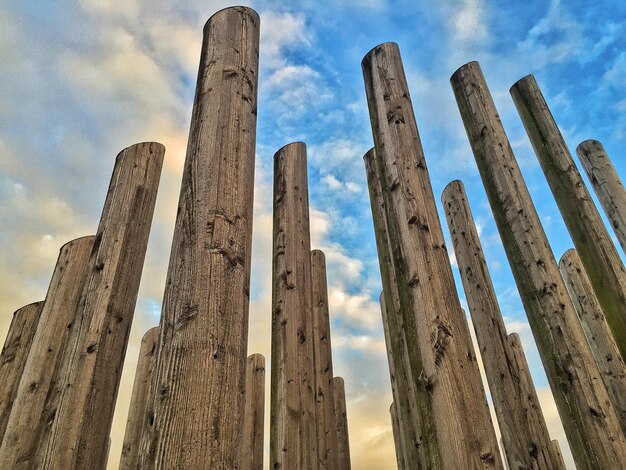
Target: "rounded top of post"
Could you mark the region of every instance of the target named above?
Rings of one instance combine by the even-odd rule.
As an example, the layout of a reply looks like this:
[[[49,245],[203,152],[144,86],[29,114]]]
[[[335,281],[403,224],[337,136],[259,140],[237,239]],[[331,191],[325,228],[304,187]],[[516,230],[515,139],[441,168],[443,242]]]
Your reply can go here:
[[[450,80],[452,81],[456,81],[459,77],[461,75],[467,71],[467,70],[476,69],[482,74],[482,70],[478,61],[471,61],[467,63],[458,68],[451,76]]]
[[[265,365],[265,358],[262,354],[258,353],[253,353],[247,357],[247,361],[256,365],[256,367],[264,367]]]
[[[527,87],[536,88],[538,87],[536,80],[533,74],[528,74],[520,79],[511,86],[510,90],[511,94],[514,90],[522,87],[527,88]]]
[[[333,382],[340,385],[343,388],[345,385],[344,380],[342,377],[338,376],[333,378]]]
[[[577,253],[574,248],[570,248],[564,252],[559,261],[559,266],[563,265],[569,260],[573,257],[577,257]]]
[[[363,158],[365,161],[376,158],[375,157],[375,148],[373,147],[370,149],[364,154]]]
[[[306,153],[306,143],[299,141],[295,142],[289,143],[280,148],[274,155],[274,159],[276,159],[283,154],[289,151],[302,152]]]
[[[150,151],[150,156],[154,155],[158,157],[162,158],[164,154],[166,149],[164,145],[158,142],[148,141],[136,143],[127,147],[120,151],[116,157],[117,162],[124,155],[132,150],[138,149],[142,147],[154,147],[154,149]]]
[[[391,49],[399,52],[399,47],[397,43],[393,42],[385,42],[376,46],[369,51],[364,57],[361,63],[363,67],[370,59],[373,55],[377,54],[380,50],[385,49]]]
[[[602,143],[597,140],[593,139],[587,139],[579,144],[576,149],[577,153],[581,154],[580,153],[585,150],[589,147],[592,147],[597,146],[601,149],[603,149]]]
[[[159,326],[155,326],[147,330],[144,334],[142,338],[142,342],[155,341],[158,339],[159,331]]]
[[[452,192],[465,194],[464,185],[461,180],[456,179],[447,184],[442,193],[441,199],[444,204],[445,200],[448,194]]]
[[[254,17],[257,22],[259,21],[259,16],[257,12],[253,9],[249,7],[245,6],[229,6],[231,7],[226,7],[219,10],[209,17],[204,26],[203,30],[205,33],[209,24],[214,21],[220,17],[231,14],[236,13],[244,15],[248,15]]]
[[[15,316],[25,311],[29,311],[30,310],[39,308],[45,302],[44,300],[40,300],[40,301],[33,302],[25,305],[21,307],[14,311],[13,316]]]
[[[69,241],[65,243],[60,247],[60,251],[72,244],[84,242],[92,243],[95,239],[95,235],[88,235],[84,236],[78,237]]]
[[[318,249],[314,249],[312,250],[311,251],[311,257],[320,257],[323,263],[325,263],[325,254],[322,250]]]

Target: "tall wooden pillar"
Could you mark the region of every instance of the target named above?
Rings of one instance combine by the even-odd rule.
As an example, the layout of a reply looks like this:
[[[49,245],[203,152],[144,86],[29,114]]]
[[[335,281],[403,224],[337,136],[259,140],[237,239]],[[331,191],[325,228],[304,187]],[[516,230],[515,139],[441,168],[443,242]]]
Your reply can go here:
[[[351,470],[351,462],[349,444],[349,440],[347,416],[346,405],[345,386],[343,378],[339,377],[333,377],[333,396],[336,415],[337,436],[338,460],[339,463],[337,468],[340,470]]]
[[[272,344],[270,442],[270,467],[278,469],[304,468],[316,469],[318,465],[314,362],[313,319],[311,289],[311,269],[309,213],[306,149],[304,143],[292,143],[279,150],[274,157],[274,199],[272,319]]]
[[[257,12],[245,7],[232,7],[220,11],[211,17],[205,26],[191,125],[162,312],[158,358],[152,386],[156,388],[153,404],[154,424],[144,428],[141,446],[140,468],[163,469],[180,468],[236,468],[239,464],[244,408],[244,398],[247,345],[256,125],[258,69],[259,19]]]
[[[388,226],[389,244],[392,248],[394,269],[402,308],[416,317],[416,344],[406,344],[413,353],[412,374],[419,379],[423,394],[428,397],[425,413],[421,414],[422,442],[429,468],[458,468],[465,466],[487,468],[503,468],[466,320],[460,306],[422,149],[398,47],[391,42],[373,48],[363,59],[362,66]],[[466,432],[467,422],[472,422],[472,433]]]
[[[245,408],[243,431],[243,440],[241,448],[241,470],[263,470],[264,446],[264,417],[265,395],[265,359],[263,355],[259,354],[253,354],[247,357],[246,370],[246,385]]]
[[[578,465],[582,468],[618,468],[626,459],[626,444],[614,409],[610,406],[608,395],[580,325],[565,320],[575,314],[549,244],[514,156],[478,63],[472,62],[463,66],[452,75],[451,82],[469,139],[520,295],[526,311],[568,439]]]
[[[405,456],[403,440],[403,433],[399,421],[396,407],[393,401],[390,407],[390,414],[392,425],[392,430],[395,449],[396,461],[398,470],[405,470],[408,468],[406,463]]]
[[[0,468],[11,468],[15,469],[35,467],[34,460],[41,439],[45,436],[56,415],[64,372],[63,361],[66,355],[68,347],[76,342],[82,319],[77,313],[77,308],[89,270],[89,263],[94,245],[95,236],[85,236],[71,241],[62,246],[50,282],[39,322],[40,327],[35,334],[29,355],[24,366],[23,380],[20,384],[0,451]]]
[[[476,228],[462,182],[453,180],[444,190],[442,200],[459,269],[483,362],[484,367],[510,468],[542,468],[559,469],[559,463],[553,458],[551,441],[536,392],[522,349],[512,350]]]
[[[586,272],[622,355],[622,359],[626,360],[626,270],[584,182],[534,77],[530,75],[516,82],[510,90],[532,144]]]

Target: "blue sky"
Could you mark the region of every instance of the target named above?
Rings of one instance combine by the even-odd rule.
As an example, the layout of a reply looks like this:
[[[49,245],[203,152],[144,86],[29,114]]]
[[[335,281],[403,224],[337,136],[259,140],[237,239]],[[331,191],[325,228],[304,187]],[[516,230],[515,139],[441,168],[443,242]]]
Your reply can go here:
[[[510,85],[528,73],[534,73],[572,152],[578,143],[591,137],[602,141],[620,173],[626,175],[623,147],[626,142],[626,4],[619,1],[451,1],[245,1],[261,14],[261,61],[258,115],[250,352],[260,351],[269,358],[271,243],[272,154],[289,141],[304,140],[308,147],[313,247],[325,250],[328,262],[335,372],[346,380],[354,469],[392,468],[394,464],[388,408],[391,398],[377,298],[381,289],[362,155],[373,145],[359,61],[373,47],[386,40],[399,43],[436,200],[451,179],[464,180],[509,331],[520,332],[553,435],[566,447],[523,309],[520,303],[449,84],[449,76],[466,61],[479,60],[557,259],[572,245],[509,94]],[[116,154],[124,147],[143,140],[161,141],[167,148],[161,185],[112,436],[111,467],[117,462],[141,333],[158,322],[195,84],[203,24],[212,13],[233,3],[222,1],[125,0],[37,1],[4,1],[0,6],[0,207],[0,337],[4,337],[13,310],[43,297],[60,247],[66,241],[95,231]]]

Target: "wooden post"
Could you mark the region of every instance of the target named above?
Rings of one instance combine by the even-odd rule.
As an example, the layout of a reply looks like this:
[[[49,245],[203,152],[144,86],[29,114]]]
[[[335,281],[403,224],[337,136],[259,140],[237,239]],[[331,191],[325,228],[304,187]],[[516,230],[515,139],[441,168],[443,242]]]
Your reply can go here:
[[[62,377],[58,385],[60,392],[56,414],[44,438],[40,441],[37,457],[37,468],[91,468],[94,462],[103,462],[110,431],[124,359],[138,292],[165,148],[160,143],[148,142],[134,145],[123,150],[117,157],[89,263],[87,276],[74,320],[77,324],[76,342],[67,345],[63,360]]]
[[[429,398],[427,392],[414,377],[411,371],[411,360],[419,360],[416,354],[410,354],[407,344],[417,344],[415,318],[411,311],[402,310],[393,265],[393,258],[387,230],[387,222],[381,184],[375,150],[371,148],[364,157],[379,263],[383,287],[388,296],[388,302],[382,292],[380,298],[382,322],[384,331],[393,397],[400,427],[404,437],[402,444],[403,457],[409,469],[428,468],[428,463],[420,437],[422,433],[419,414],[424,414],[426,423],[430,422],[428,418],[429,412]]]
[[[462,182],[453,180],[443,191],[442,200],[459,269],[484,367],[510,468],[543,468],[558,469],[558,463],[552,458],[551,441],[521,345],[514,349],[510,348],[505,326],[467,198]]]
[[[616,411],[623,430],[626,434],[626,366],[609,328],[581,261],[576,250],[570,249],[564,253],[559,263],[559,268],[574,305],[578,319],[573,318],[569,321],[580,321],[584,332],[602,376],[612,403]]]
[[[241,448],[241,470],[263,470],[264,426],[265,382],[265,359],[263,355],[259,354],[253,354],[247,357],[246,370],[246,381],[245,410],[243,425],[243,440]]]
[[[599,371],[584,337],[581,325],[566,320],[575,313],[548,242],[501,123],[478,63],[472,62],[463,66],[452,75],[451,82],[474,154],[517,286],[529,320],[572,451],[580,468],[619,468],[626,459],[626,445],[616,414],[610,405],[606,389],[599,379]]]
[[[564,469],[567,468],[564,460],[562,454],[558,440],[552,440],[551,443],[552,443],[553,455],[555,455],[559,463],[559,467]]]
[[[316,469],[318,464],[314,371],[313,330],[309,213],[306,149],[304,143],[292,143],[280,149],[274,156],[274,193],[272,335],[271,411],[270,424],[270,467],[279,469],[306,468]]]
[[[349,445],[349,439],[346,406],[345,385],[342,377],[333,377],[333,395],[336,417],[338,458],[338,470],[351,470],[351,463]]]
[[[32,342],[37,330],[41,312],[45,303],[41,301],[26,305],[15,311],[0,355],[0,444],[2,442],[13,405],[23,373]]]
[[[89,270],[89,262],[94,244],[95,236],[85,236],[71,241],[62,246],[52,276],[37,328],[28,357],[24,366],[23,379],[20,384],[0,451],[0,468],[33,468],[32,462],[41,438],[45,435],[57,412],[58,398],[63,388],[58,385],[63,379],[64,369],[62,365],[68,346],[76,342],[81,320],[76,314],[77,308]]]
[[[390,42],[375,48],[364,57],[362,65],[388,226],[389,244],[393,249],[393,264],[402,308],[415,316],[418,344],[406,344],[414,357],[412,372],[430,399],[425,405],[430,413],[421,416],[423,448],[429,462],[428,468],[458,468],[462,467],[503,468],[466,320],[460,306],[415,120],[398,47]],[[472,433],[466,432],[467,422],[472,422]]]
[[[153,327],[146,332],[142,338],[141,342],[128,415],[121,455],[119,469],[124,470],[136,469],[139,461],[139,446],[146,413],[146,405],[150,396],[150,386],[153,373],[156,363],[159,333],[159,327]]]
[[[626,361],[626,270],[595,205],[585,185],[554,119],[534,77],[530,75],[516,82],[510,90],[532,144],[559,208],[598,300],[617,343],[623,359]]]
[[[403,440],[403,435],[399,421],[396,407],[393,401],[390,407],[390,413],[392,425],[392,430],[395,448],[395,452],[398,470],[404,470],[408,468],[405,460],[405,456]]]
[[[622,182],[602,144],[595,140],[587,140],[579,144],[576,151],[581,163],[608,218],[622,248],[626,253],[626,191]]]
[[[336,469],[338,464],[338,457],[336,444],[337,440],[333,394],[333,370],[327,285],[326,264],[324,252],[314,249],[311,253],[311,262],[312,282],[311,280],[314,356],[315,360],[316,408],[319,469]]]
[[[256,12],[247,7],[232,7],[217,12],[206,23],[179,204],[163,305],[157,365],[152,384],[156,391],[153,404],[154,422],[145,428],[142,438],[140,468],[237,468],[239,464],[243,422],[248,320],[258,75],[259,18]]]

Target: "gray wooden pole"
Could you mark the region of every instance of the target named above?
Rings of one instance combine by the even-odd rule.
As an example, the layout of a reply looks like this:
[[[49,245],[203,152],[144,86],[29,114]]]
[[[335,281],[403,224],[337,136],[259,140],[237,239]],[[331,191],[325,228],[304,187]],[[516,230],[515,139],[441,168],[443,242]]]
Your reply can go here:
[[[606,389],[599,378],[600,374],[586,341],[580,324],[567,321],[568,316],[575,314],[552,252],[501,123],[478,63],[472,62],[463,66],[452,75],[451,82],[472,148],[518,289],[527,314],[568,439],[578,465],[582,468],[619,468],[626,459],[626,445],[615,411],[610,405]]]
[[[141,341],[127,421],[119,466],[120,470],[127,470],[136,469],[139,461],[139,446],[146,413],[146,408],[150,395],[150,386],[156,362],[159,334],[159,327],[153,327],[144,334]]]
[[[516,82],[511,89],[511,93],[541,166],[550,186],[566,225],[593,287],[594,291],[618,345],[623,359],[626,360],[626,270],[584,182],[534,77],[530,75]]]
[[[511,350],[505,326],[467,198],[462,182],[457,180],[450,183],[443,191],[442,200],[459,269],[484,367],[510,468],[559,468],[552,454],[550,437],[520,343],[519,350]]]
[[[626,191],[622,182],[602,144],[595,140],[587,140],[579,144],[576,151],[582,165],[609,220],[623,251],[626,252]]]
[[[364,156],[364,160],[368,185],[378,256],[383,288],[387,292],[386,296],[381,293],[380,301],[382,320],[385,337],[392,390],[400,427],[404,436],[402,448],[407,467],[415,469],[429,466],[420,438],[422,434],[420,414],[424,414],[424,421],[432,426],[432,421],[428,417],[430,412],[428,407],[429,399],[427,392],[413,376],[411,370],[411,360],[420,360],[415,354],[410,354],[407,344],[417,344],[417,333],[414,314],[401,307],[393,265],[391,248],[387,231],[387,222],[381,184],[375,150],[371,148]]]
[[[241,448],[241,470],[263,470],[264,426],[265,382],[265,359],[263,355],[259,354],[253,354],[247,357],[246,370],[246,382],[245,411],[243,425],[243,440]]]
[[[404,470],[412,467],[407,467],[405,459],[405,455],[403,441],[403,435],[399,421],[396,407],[393,401],[390,407],[390,414],[392,425],[392,434],[394,442],[395,451],[397,466],[398,470]]]
[[[338,464],[338,457],[336,444],[337,440],[333,394],[333,371],[330,326],[327,285],[326,262],[324,252],[315,249],[311,253],[311,260],[312,280],[311,284],[312,302],[314,355],[315,359],[316,409],[319,469],[336,469]]]
[[[574,305],[575,310],[602,376],[612,403],[616,411],[623,430],[626,434],[626,366],[609,328],[584,268],[576,250],[570,249],[564,253],[559,263],[559,268]],[[570,321],[576,321],[575,317]]]
[[[154,208],[165,148],[160,143],[144,142],[129,147],[118,153],[90,259],[87,276],[75,316],[78,329],[75,342],[68,344],[64,354],[57,411],[47,432],[40,442],[37,455],[37,468],[91,468],[94,462],[103,462],[109,436],[129,334],[132,323]]]
[[[403,307],[416,316],[417,344],[407,345],[417,358],[412,367],[413,376],[418,377],[429,398],[430,423],[422,419],[422,439],[430,468],[459,468],[463,466],[487,468],[503,468],[466,320],[460,306],[415,120],[398,47],[391,42],[373,48],[363,59],[362,66],[387,217],[389,243],[393,250],[397,287]],[[472,422],[472,433],[466,432],[467,422]]]
[[[20,384],[0,451],[0,468],[31,468],[35,466],[32,462],[40,441],[47,431],[50,422],[56,415],[59,395],[63,389],[59,385],[63,378],[64,369],[62,365],[68,346],[76,341],[80,325],[80,319],[76,315],[77,308],[89,270],[89,262],[94,244],[95,236],[85,236],[71,241],[62,246],[52,276],[39,322],[28,357],[24,366],[23,379]]]
[[[298,468],[316,469],[318,465],[313,336],[313,320],[311,290],[311,269],[309,213],[306,149],[304,143],[292,143],[280,149],[274,156],[274,193],[272,327],[271,407],[270,426],[270,467],[283,469]]]
[[[351,464],[349,442],[349,438],[346,405],[345,387],[343,378],[339,377],[333,377],[333,397],[336,414],[336,422],[338,441],[337,439],[338,457],[338,470],[351,470]]]
[[[32,342],[35,336],[44,302],[40,301],[26,305],[15,311],[0,355],[0,444],[3,439],[9,418],[18,390]]]
[[[232,7],[219,11],[209,19],[205,26],[191,125],[162,312],[159,352],[152,386],[156,389],[152,406],[154,417],[153,425],[144,428],[140,453],[140,468],[238,468],[242,435],[247,347],[257,99],[259,27],[259,18],[256,12],[247,7]]]

